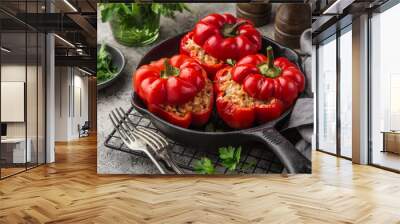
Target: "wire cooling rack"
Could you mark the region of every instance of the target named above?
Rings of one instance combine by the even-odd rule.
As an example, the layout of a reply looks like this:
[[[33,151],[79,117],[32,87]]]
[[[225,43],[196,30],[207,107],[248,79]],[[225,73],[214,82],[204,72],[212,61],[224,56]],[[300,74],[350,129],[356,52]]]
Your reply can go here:
[[[277,173],[282,173],[284,167],[278,158],[270,151],[262,145],[255,143],[249,143],[242,147],[242,151],[240,161],[236,170],[231,172],[222,165],[218,155],[218,149],[207,149],[187,147],[179,143],[166,138],[170,144],[170,156],[176,161],[177,165],[193,174],[195,163],[203,157],[209,158],[213,163],[216,169],[216,173],[221,174],[254,174]],[[105,146],[115,150],[125,152],[138,157],[148,158],[145,154],[131,150],[124,145],[115,129],[106,137]],[[160,132],[151,124],[150,120],[142,116],[131,107],[125,114],[125,118],[128,116],[132,120],[135,127],[145,127],[151,129],[164,136],[161,132]]]

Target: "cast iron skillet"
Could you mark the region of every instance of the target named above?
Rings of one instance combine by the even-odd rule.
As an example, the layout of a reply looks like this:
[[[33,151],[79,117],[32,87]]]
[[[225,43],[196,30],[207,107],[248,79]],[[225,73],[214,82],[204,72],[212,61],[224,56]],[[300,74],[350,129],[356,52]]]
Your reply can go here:
[[[209,132],[192,129],[182,128],[172,124],[160,118],[148,111],[142,101],[137,94],[132,93],[132,103],[135,109],[140,113],[151,120],[154,126],[171,139],[189,146],[215,148],[222,146],[241,144],[251,141],[257,141],[261,142],[275,153],[285,167],[288,173],[309,173],[311,169],[311,162],[306,158],[284,137],[274,128],[278,123],[286,121],[289,118],[292,108],[289,109],[277,119],[252,128],[240,130],[229,130],[222,132]],[[163,57],[170,57],[179,52],[180,41],[184,34],[181,34],[164,41],[149,51],[142,59],[138,65],[137,68],[152,61],[157,60]],[[262,42],[263,49],[270,45],[274,50],[275,56],[285,56],[300,67],[300,57],[292,50],[282,46],[268,38],[263,37]]]

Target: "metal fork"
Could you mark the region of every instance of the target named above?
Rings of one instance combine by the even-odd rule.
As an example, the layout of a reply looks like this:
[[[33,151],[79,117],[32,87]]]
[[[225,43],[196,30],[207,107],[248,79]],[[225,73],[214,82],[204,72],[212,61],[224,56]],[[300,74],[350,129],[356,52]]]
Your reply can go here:
[[[184,173],[181,168],[178,167],[174,161],[170,156],[168,152],[168,148],[169,144],[167,140],[159,134],[147,128],[142,127],[138,128],[139,127],[135,128],[133,122],[128,115],[127,119],[131,125],[133,131],[135,135],[147,144],[156,154],[158,156],[176,173],[179,174],[184,174]],[[117,111],[120,117],[124,117],[122,116],[126,113],[125,112],[120,106],[118,111],[118,108]]]
[[[147,143],[156,153],[164,162],[178,174],[184,174],[184,173],[176,164],[167,151],[169,143],[168,144],[167,140],[157,133],[149,129],[140,127],[142,128],[136,128],[137,133],[141,139]]]
[[[156,132],[147,128],[141,127],[136,129],[133,122],[128,115],[127,119],[131,125],[133,131],[136,136],[146,143],[167,165],[168,166],[177,174],[185,174],[181,168],[179,168],[179,167],[171,157],[168,152],[168,148],[169,144],[167,140],[162,136]],[[120,106],[118,112],[118,113],[121,117],[125,112]]]
[[[164,174],[166,173],[157,161],[153,156],[147,149],[145,145],[139,141],[135,135],[130,129],[125,119],[118,118],[115,112],[111,111],[109,115],[111,121],[115,128],[118,132],[124,144],[132,150],[140,151],[146,154],[156,166],[161,173]],[[119,113],[117,109],[117,113]]]

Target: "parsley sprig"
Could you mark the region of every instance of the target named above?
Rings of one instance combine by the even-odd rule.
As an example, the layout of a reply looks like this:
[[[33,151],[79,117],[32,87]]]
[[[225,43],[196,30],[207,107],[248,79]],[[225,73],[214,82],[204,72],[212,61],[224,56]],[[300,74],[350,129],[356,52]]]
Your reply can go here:
[[[214,174],[215,172],[215,168],[210,159],[205,157],[204,157],[200,160],[196,161],[194,168],[195,168],[196,173],[203,174]]]
[[[190,11],[188,7],[183,3],[100,3],[101,16],[102,22],[106,22],[111,20],[114,14],[119,14],[117,15],[129,17],[132,16],[137,16],[141,15],[143,18],[147,18],[147,14],[154,13],[171,18],[174,18],[176,11],[181,12],[185,11]]]
[[[242,150],[241,147],[235,148],[231,146],[227,146],[229,147],[223,147],[219,148],[219,156],[221,160],[221,164],[225,167],[230,171],[231,171],[235,170],[240,161],[241,151]]]
[[[103,43],[100,48],[97,54],[97,83],[101,83],[111,78],[116,74],[117,68],[112,64],[112,60],[111,56],[106,50],[106,45]]]
[[[240,162],[241,155],[242,149],[240,146],[236,148],[232,146],[227,146],[229,147],[223,147],[219,148],[219,158],[223,167],[227,168],[229,171],[233,171],[238,169],[238,166]],[[195,172],[199,174],[215,174],[215,168],[212,162],[209,158],[205,157],[202,157],[201,160],[196,161],[195,164],[194,169],[195,167]],[[242,168],[243,169],[247,169],[252,167],[256,164],[254,162],[252,163],[245,163]]]

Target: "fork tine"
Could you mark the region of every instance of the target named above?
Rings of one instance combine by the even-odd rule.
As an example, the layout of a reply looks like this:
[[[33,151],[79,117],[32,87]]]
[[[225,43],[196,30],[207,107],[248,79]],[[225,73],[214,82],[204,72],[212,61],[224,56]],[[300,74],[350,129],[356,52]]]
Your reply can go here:
[[[115,129],[117,130],[121,137],[122,138],[126,140],[129,140],[129,137],[128,139],[127,134],[124,129],[123,129],[118,126],[118,122],[116,122],[111,114],[109,114],[110,119]]]
[[[151,147],[155,149],[159,149],[163,147],[163,142],[158,141],[153,138],[142,132],[137,132],[139,131],[138,128],[135,128],[133,123],[131,119],[127,115],[126,120],[122,119],[125,125],[129,127],[128,122],[125,121],[128,120],[132,127],[132,134],[138,137],[144,141]],[[116,109],[120,116],[122,117],[121,113],[122,114],[126,113],[125,112],[120,106],[118,111],[118,109]]]
[[[136,132],[141,134],[147,138],[153,141],[153,142],[157,144],[157,148],[162,148],[166,146],[163,141],[159,140],[157,137],[150,135],[146,132],[143,131],[139,129],[136,129]]]
[[[124,118],[123,114],[125,113],[123,111],[121,107],[122,112],[116,109],[117,113],[116,114],[114,110],[113,109],[109,115],[113,125],[120,135],[122,140],[126,146],[132,150],[139,150],[147,155],[154,164],[162,174],[165,174],[165,172],[158,162],[153,156],[147,149],[134,149],[136,148],[132,145],[136,140],[136,138],[139,138],[139,135],[135,134],[134,133],[129,126]],[[140,139],[147,143],[147,144],[153,148],[155,146],[145,138],[140,137]],[[124,127],[126,125],[127,129]]]
[[[114,119],[117,123],[118,124],[120,124],[120,126],[119,126],[122,131],[123,129],[125,136],[126,134],[126,138],[133,142],[136,140],[135,136],[132,134],[129,128],[125,127],[127,125],[124,122],[123,118],[117,116],[114,110],[113,112],[112,110],[111,114],[113,115]]]
[[[125,111],[120,107],[118,108],[115,109],[115,110],[121,119],[128,128],[129,130],[133,131],[134,127],[132,125],[128,125],[128,122],[127,124],[125,117],[124,119],[125,113]]]
[[[161,148],[161,146],[151,138],[149,138],[141,132],[136,132],[138,131],[134,132],[135,134],[136,135],[141,139],[147,143],[152,149],[153,147],[153,150],[157,149],[157,150]]]
[[[118,110],[113,110],[112,113],[119,122],[120,124],[121,122],[121,126],[126,130],[130,130],[130,128],[125,126],[127,125],[125,124],[123,116],[121,116],[118,112]]]
[[[131,125],[131,126],[135,127],[135,124],[134,123],[128,115],[126,118]],[[121,109],[122,109],[122,108],[121,107]]]
[[[143,134],[149,137],[155,141],[161,144],[162,145],[157,147],[164,147],[169,144],[168,143],[162,136],[157,133],[153,131],[151,131],[143,127],[144,128],[139,128],[135,127],[133,121],[127,116],[126,118],[133,128],[133,130],[142,131]],[[119,108],[122,113],[126,113],[125,112],[120,106]],[[153,136],[152,135],[158,136],[155,139]]]
[[[118,114],[119,119],[121,123],[121,125],[125,130],[128,134],[127,136],[129,137],[132,142],[136,141],[136,137],[137,138],[134,134],[132,129],[129,126],[121,113],[119,113],[117,109],[114,110],[118,112],[116,113],[113,111],[114,112],[114,116],[116,116],[115,114]]]
[[[145,133],[150,137],[151,137],[163,145],[163,147],[167,146],[168,144],[168,143],[162,136],[155,132],[149,129],[145,128],[137,128],[137,130]]]

